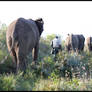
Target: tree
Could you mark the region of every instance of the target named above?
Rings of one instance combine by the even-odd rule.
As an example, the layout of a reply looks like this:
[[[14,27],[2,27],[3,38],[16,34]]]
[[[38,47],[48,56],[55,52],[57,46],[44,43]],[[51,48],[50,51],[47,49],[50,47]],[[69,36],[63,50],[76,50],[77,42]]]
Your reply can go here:
[[[6,33],[7,27],[5,23],[4,22],[1,26],[0,31],[0,48],[5,47],[6,47]]]

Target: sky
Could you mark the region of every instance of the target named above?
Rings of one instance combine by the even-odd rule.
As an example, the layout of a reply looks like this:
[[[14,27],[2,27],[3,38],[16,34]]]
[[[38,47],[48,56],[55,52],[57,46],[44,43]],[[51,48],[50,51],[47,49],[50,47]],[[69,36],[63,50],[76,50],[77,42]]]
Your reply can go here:
[[[68,33],[71,34],[71,33],[76,34],[83,34],[85,37],[92,36],[92,1],[0,1],[0,23],[5,23],[7,26],[13,21],[20,17],[27,18],[25,19],[33,18],[31,19],[43,18],[44,22],[44,30],[42,34],[43,37],[46,37],[47,35],[56,34],[61,36],[62,38],[60,39],[65,39]]]

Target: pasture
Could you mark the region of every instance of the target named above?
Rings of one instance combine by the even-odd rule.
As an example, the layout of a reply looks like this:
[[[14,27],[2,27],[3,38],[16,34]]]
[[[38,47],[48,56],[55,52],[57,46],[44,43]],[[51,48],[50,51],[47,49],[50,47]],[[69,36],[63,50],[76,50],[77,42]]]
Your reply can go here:
[[[58,56],[57,54],[57,59],[56,63],[53,59],[54,57],[51,53],[51,49],[50,44],[51,40],[56,36],[54,34],[50,35],[49,35],[45,38],[41,37],[40,42],[39,52],[38,59],[38,64],[36,65],[32,64],[32,56],[30,52],[30,55],[28,57],[28,66],[24,75],[21,75],[24,73],[20,71],[18,71],[18,74],[14,74],[15,69],[13,64],[12,62],[12,58],[9,56],[5,62],[6,63],[0,64],[0,91],[68,91],[91,91],[92,89],[92,72],[91,74],[92,68],[92,52],[87,51],[85,46],[83,53],[82,51],[78,54],[77,54],[73,52],[69,53],[66,51],[65,50],[64,41],[62,41],[62,48],[63,50],[59,52]],[[0,30],[0,61],[9,53],[7,49],[6,42],[6,36],[5,38],[7,26],[4,24],[2,24],[2,26]],[[64,58],[67,58],[68,62],[68,66],[64,66],[65,62],[64,63]],[[64,74],[64,70],[65,72],[65,77]]]

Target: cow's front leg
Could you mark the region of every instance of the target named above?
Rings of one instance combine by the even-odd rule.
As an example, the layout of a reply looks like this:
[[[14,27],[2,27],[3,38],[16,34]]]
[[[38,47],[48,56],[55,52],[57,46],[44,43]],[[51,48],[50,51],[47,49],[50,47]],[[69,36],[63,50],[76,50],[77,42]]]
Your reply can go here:
[[[38,53],[39,49],[39,45],[36,45],[34,49],[33,50],[33,60],[36,64],[37,63]]]

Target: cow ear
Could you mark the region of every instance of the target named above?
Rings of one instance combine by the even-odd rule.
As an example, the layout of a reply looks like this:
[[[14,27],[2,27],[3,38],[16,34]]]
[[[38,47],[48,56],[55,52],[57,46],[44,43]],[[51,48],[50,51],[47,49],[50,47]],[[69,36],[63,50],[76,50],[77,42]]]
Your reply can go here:
[[[43,30],[43,26],[44,22],[43,22],[42,18],[37,19],[35,21],[37,26],[39,30],[40,36],[42,34]]]
[[[42,18],[39,18],[34,21],[44,24],[44,22]]]

